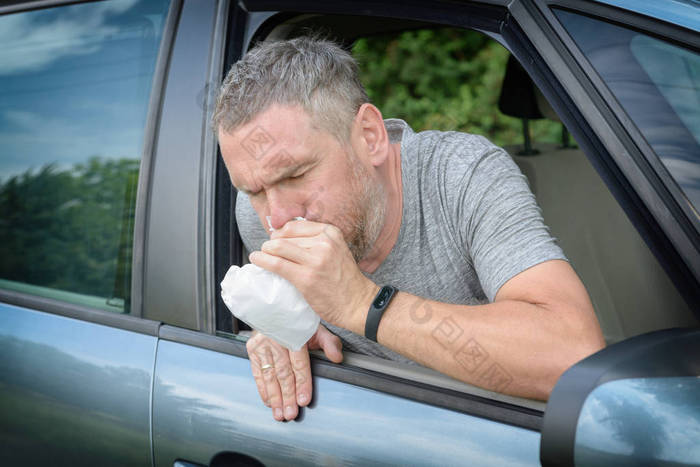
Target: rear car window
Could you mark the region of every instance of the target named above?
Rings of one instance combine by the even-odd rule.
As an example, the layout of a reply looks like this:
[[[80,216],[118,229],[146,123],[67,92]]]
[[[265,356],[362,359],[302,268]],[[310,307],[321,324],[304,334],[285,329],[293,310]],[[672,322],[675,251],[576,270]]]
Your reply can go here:
[[[603,80],[658,156],[696,210],[700,209],[700,54],[680,46],[613,24],[563,10],[554,9],[556,16]]]
[[[131,283],[131,257],[136,190],[152,80],[169,0],[112,0],[0,15],[0,134],[0,288],[111,311],[128,312]]]

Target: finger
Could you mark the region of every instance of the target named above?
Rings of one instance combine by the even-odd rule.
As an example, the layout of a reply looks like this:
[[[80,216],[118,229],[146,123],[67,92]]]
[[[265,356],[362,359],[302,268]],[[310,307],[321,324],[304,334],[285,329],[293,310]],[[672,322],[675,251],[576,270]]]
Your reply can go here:
[[[314,252],[313,247],[318,246],[319,243],[316,237],[303,237],[290,239],[283,238],[271,240],[264,242],[261,247],[261,251],[275,256],[283,258],[298,264],[304,264],[308,263],[310,257],[314,256]]]
[[[284,419],[289,420],[296,418],[298,411],[296,392],[296,386],[295,377],[290,358],[290,351],[282,347],[276,347],[274,354],[274,371],[276,375],[279,388],[281,389],[283,415],[275,410],[274,417],[279,420],[278,416],[282,415]],[[302,350],[305,351],[304,347]]]
[[[312,381],[310,363],[310,359],[308,350],[305,345],[301,350],[290,352],[290,359],[295,379],[296,403],[300,406],[306,406],[310,402],[312,394]]]
[[[317,341],[319,346],[324,352],[328,359],[335,363],[339,363],[343,361],[342,347],[342,343],[339,337],[333,334],[324,327],[322,332],[320,327],[317,337]]]
[[[318,235],[330,227],[334,227],[330,224],[310,221],[289,221],[281,228],[271,233],[271,238],[298,237],[310,237]]]
[[[273,255],[260,251],[255,251],[249,254],[249,258],[250,262],[262,268],[275,273],[294,283],[292,278],[297,277],[304,271],[304,266],[282,257]]]
[[[261,371],[266,393],[268,397],[269,405],[272,409],[274,418],[280,422],[284,419],[282,407],[283,405],[282,393],[278,382],[274,360],[269,342],[258,348],[258,354],[261,364]],[[271,365],[270,368],[266,366]]]
[[[262,374],[260,358],[256,355],[255,350],[260,341],[254,334],[246,343],[246,347],[248,352],[252,375],[253,375],[255,383],[261,399],[266,406],[270,407],[270,404]]]
[[[253,375],[255,383],[261,399],[266,406],[271,407],[268,395],[266,390],[265,383],[263,377],[263,372],[260,364],[251,359],[250,361],[251,367],[251,371]]]
[[[322,237],[319,235],[315,236],[305,237],[281,237],[269,240],[264,242],[263,245],[270,244],[283,243],[288,242],[298,247],[305,249],[314,249]]]

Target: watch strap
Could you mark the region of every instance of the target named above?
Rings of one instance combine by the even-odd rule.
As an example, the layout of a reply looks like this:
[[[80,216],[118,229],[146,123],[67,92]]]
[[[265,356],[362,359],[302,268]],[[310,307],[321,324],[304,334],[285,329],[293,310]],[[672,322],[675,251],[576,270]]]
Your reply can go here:
[[[377,334],[380,321],[385,311],[388,307],[392,299],[398,290],[398,289],[390,285],[383,285],[373,300],[368,312],[365,325],[365,337],[377,343]]]

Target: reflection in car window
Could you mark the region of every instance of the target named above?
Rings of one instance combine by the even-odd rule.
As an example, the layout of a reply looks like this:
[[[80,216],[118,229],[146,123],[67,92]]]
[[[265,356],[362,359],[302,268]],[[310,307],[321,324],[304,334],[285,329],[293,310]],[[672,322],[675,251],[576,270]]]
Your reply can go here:
[[[555,8],[555,14],[644,136],[695,208],[700,211],[700,55],[686,49],[625,28]]]
[[[137,181],[151,86],[168,0],[112,0],[0,16],[0,135],[0,288],[13,290],[108,310],[128,312],[134,211]]]

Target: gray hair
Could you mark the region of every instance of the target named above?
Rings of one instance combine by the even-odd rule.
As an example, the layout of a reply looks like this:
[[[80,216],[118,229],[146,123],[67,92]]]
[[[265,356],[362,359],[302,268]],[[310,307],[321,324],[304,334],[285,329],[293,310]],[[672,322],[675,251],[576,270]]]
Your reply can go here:
[[[221,87],[213,117],[214,129],[229,132],[250,121],[273,104],[299,105],[311,116],[313,124],[331,133],[342,143],[349,141],[351,124],[360,106],[370,101],[358,77],[358,66],[352,56],[335,43],[328,40],[308,37],[300,37],[283,41],[265,41],[251,50],[239,61],[232,66]]]

